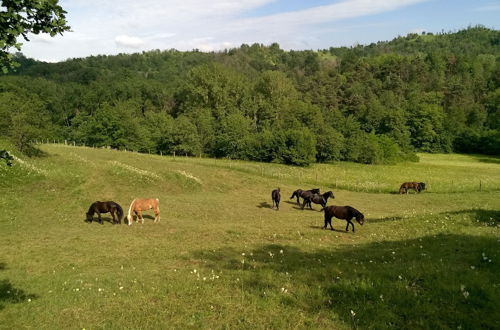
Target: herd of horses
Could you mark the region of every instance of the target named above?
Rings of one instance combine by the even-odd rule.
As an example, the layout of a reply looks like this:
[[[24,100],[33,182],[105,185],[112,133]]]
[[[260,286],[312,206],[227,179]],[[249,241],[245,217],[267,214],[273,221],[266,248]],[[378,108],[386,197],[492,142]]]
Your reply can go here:
[[[324,230],[329,225],[332,232],[334,229],[331,221],[333,217],[347,221],[346,230],[347,233],[350,224],[352,227],[352,231],[355,231],[352,221],[353,217],[362,226],[364,222],[364,215],[356,209],[350,206],[326,206],[328,199],[330,198],[334,199],[335,197],[332,191],[321,194],[319,188],[313,188],[315,189],[305,190],[299,189],[294,191],[289,199],[297,198],[297,204],[300,205],[300,198],[304,199],[301,207],[302,211],[307,205],[312,210],[312,203],[318,204],[322,206],[321,211],[324,211]],[[421,182],[405,182],[400,186],[399,193],[402,194],[406,193],[407,195],[410,189],[418,193],[426,189],[425,183]],[[271,192],[272,202],[272,208],[276,207],[278,211],[281,198],[280,189],[279,187]]]
[[[335,197],[332,191],[321,194],[320,189],[316,188],[308,190],[297,189],[293,192],[290,199],[296,198],[298,206],[300,203],[300,198],[304,199],[301,207],[302,211],[307,205],[312,210],[312,203],[321,205],[324,213],[324,230],[329,225],[331,230],[334,230],[331,221],[333,217],[340,219],[347,220],[346,231],[349,231],[349,225],[353,226],[351,231],[355,231],[352,221],[353,217],[362,226],[365,220],[364,216],[360,211],[350,206],[326,206],[329,198],[335,199]],[[101,213],[110,213],[113,220],[112,224],[120,224],[124,215],[122,207],[117,203],[113,201],[105,201],[107,202],[95,201],[89,208],[86,214],[86,221],[92,223],[95,214],[97,214],[98,222],[103,225]],[[154,222],[160,222],[159,198],[153,199],[134,199],[130,204],[127,216],[128,225],[132,225],[133,221],[144,223],[142,212],[153,209],[155,217]],[[426,189],[425,183],[421,182],[405,182],[400,187],[399,194],[408,194],[408,190],[414,190],[417,194]],[[278,211],[281,198],[281,194],[280,187],[272,191],[272,208],[276,207]]]

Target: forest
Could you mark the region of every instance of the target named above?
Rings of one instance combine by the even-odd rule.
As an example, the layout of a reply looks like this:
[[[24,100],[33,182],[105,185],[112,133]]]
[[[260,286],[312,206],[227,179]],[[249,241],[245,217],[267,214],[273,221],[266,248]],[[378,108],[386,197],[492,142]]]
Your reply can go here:
[[[14,72],[0,75],[0,133],[28,155],[36,153],[31,142],[38,140],[67,140],[82,145],[156,153],[252,160],[304,166],[314,162],[349,161],[372,164],[418,161],[417,152],[444,153],[452,152],[500,155],[500,32],[480,25],[455,32],[408,34],[389,41],[320,50],[285,51],[277,44],[253,44],[218,52],[155,50],[140,53],[70,59],[57,63],[44,63],[16,54],[15,59],[20,65]]]

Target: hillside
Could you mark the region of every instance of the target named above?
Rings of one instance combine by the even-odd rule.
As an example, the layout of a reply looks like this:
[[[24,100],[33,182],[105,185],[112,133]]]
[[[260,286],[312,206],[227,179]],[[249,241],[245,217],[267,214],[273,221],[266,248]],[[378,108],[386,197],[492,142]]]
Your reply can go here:
[[[497,282],[499,250],[498,224],[500,204],[500,166],[498,158],[482,156],[445,155],[420,155],[421,162],[396,165],[363,165],[345,162],[301,168],[251,162],[190,157],[168,157],[113,150],[48,144],[39,146],[45,155],[38,158],[26,158],[13,148],[2,142],[17,157],[11,169],[0,163],[0,250],[0,328],[114,328],[271,328],[319,328],[428,327],[496,328],[500,322],[496,308],[500,302]],[[160,200],[161,222],[155,224],[148,215],[144,225],[89,224],[84,222],[86,210],[94,200],[114,200],[127,209],[131,200],[138,197],[154,197]],[[344,232],[345,221],[333,220],[336,231],[322,230],[323,214],[315,204],[314,210],[301,210],[288,196],[298,187],[334,190],[335,198],[328,204],[351,205],[364,213],[367,221],[363,226],[356,224],[356,233]],[[429,189],[419,194],[395,195],[402,180],[426,181]],[[283,192],[280,211],[270,210],[270,191],[279,186]]]
[[[344,160],[362,163],[389,164],[416,159],[415,152],[470,152],[496,155],[500,154],[499,80],[500,32],[479,26],[452,33],[409,35],[370,45],[314,51],[284,51],[277,45],[245,45],[219,53],[181,52],[174,50],[144,52],[140,54],[90,57],[49,64],[18,57],[21,66],[16,73],[0,76],[0,133],[9,137],[23,150],[32,139],[68,140],[91,146],[103,146],[157,154],[198,155],[299,165]]]

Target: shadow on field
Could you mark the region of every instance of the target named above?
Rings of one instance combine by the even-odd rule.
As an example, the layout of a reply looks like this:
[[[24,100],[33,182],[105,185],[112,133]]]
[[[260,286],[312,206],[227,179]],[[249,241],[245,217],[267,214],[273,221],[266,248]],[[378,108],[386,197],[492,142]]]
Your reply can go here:
[[[245,294],[254,295],[256,299],[276,299],[276,303],[289,306],[291,312],[309,313],[313,319],[321,311],[336,313],[340,319],[350,326],[358,328],[498,328],[500,320],[497,309],[500,303],[498,276],[500,269],[498,258],[499,243],[496,238],[446,234],[409,240],[376,242],[358,246],[342,246],[336,249],[321,249],[306,251],[290,245],[267,245],[245,253],[243,267],[241,250],[226,248],[216,251],[197,251],[193,257],[203,260],[207,269],[223,269],[227,276],[238,278],[243,282],[234,285],[244,288]]]
[[[377,223],[393,221],[399,221],[404,219],[403,217],[397,216],[393,216],[391,217],[378,218],[370,219],[372,218],[368,219],[367,218],[367,222],[372,223]]]
[[[5,279],[0,280],[0,310],[4,309],[6,304],[13,304],[17,303],[28,302],[28,299],[34,299],[39,296],[32,294],[27,294],[24,290],[16,288],[11,284],[9,280]],[[0,263],[0,270],[4,270],[7,268],[5,263]]]
[[[261,202],[256,206],[259,208],[267,208],[271,209],[272,208],[272,204],[271,206],[268,202]]]
[[[477,222],[480,222],[488,226],[497,227],[500,223],[500,210],[496,210],[474,209],[468,209],[464,210],[450,212],[446,212],[442,215],[464,215],[469,214],[471,218]]]
[[[475,158],[480,162],[487,163],[500,164],[500,158],[494,158],[480,157],[481,156]]]
[[[106,222],[113,224],[113,220],[112,217],[106,216],[101,216],[103,223],[107,223]],[[84,219],[84,222],[89,223],[87,224],[95,223],[99,224],[97,217],[94,217],[92,222],[87,221],[87,219]],[[123,219],[122,222],[123,224]]]

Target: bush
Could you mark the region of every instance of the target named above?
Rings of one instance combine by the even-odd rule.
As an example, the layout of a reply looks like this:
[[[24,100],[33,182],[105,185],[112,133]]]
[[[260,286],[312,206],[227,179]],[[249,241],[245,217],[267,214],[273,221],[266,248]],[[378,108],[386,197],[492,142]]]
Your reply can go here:
[[[292,129],[284,131],[280,134],[276,134],[276,147],[277,154],[275,160],[282,163],[301,166],[306,166],[315,161],[316,151],[316,140],[313,134],[306,128],[300,129]]]
[[[321,162],[330,161],[336,161],[342,159],[342,153],[344,149],[344,136],[339,132],[331,128],[327,127],[319,131],[316,135],[316,151],[317,149],[316,157],[317,161]]]

